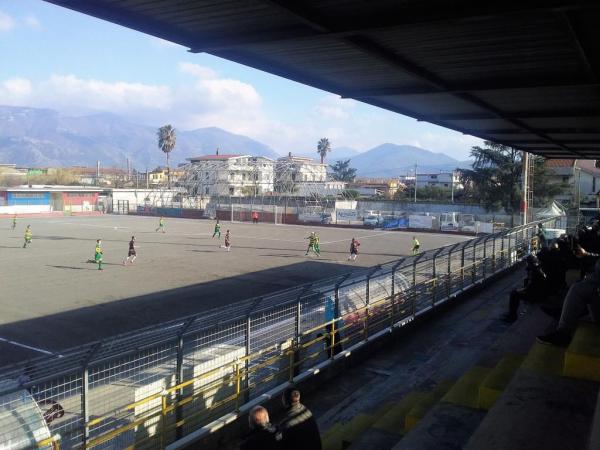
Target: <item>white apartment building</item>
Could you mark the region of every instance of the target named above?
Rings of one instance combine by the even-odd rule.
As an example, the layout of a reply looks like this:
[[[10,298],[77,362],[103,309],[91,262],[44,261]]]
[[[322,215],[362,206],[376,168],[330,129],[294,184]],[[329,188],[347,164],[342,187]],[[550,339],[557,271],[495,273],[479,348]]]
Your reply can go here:
[[[429,186],[445,189],[462,189],[463,187],[460,181],[460,173],[458,170],[453,172],[425,173],[417,173],[416,179],[418,187]],[[400,180],[406,184],[414,185],[414,175],[402,177],[401,175]]]
[[[275,188],[276,192],[288,192],[302,194],[308,185],[320,185],[325,187],[327,180],[327,165],[318,162],[308,157],[294,156],[289,152],[288,156],[280,158],[276,161],[275,166],[276,175]]]
[[[266,157],[256,157],[245,155],[226,154],[222,155],[205,155],[188,159],[195,170],[194,181],[197,191],[193,194],[203,196],[241,196],[261,195],[274,191],[274,161]]]

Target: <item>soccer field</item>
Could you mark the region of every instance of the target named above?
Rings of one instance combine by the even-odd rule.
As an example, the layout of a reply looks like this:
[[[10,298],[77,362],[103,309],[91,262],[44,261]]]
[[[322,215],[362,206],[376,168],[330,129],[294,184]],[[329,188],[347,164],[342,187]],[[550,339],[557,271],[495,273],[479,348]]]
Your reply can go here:
[[[45,354],[59,354],[63,349],[180,317],[299,284],[347,272],[354,266],[371,266],[393,260],[410,253],[412,235],[418,236],[423,250],[471,239],[465,236],[372,230],[222,222],[222,233],[231,229],[232,250],[228,252],[219,247],[224,241],[212,237],[214,220],[166,219],[166,233],[157,233],[158,217],[108,216],[48,218],[20,218],[16,230],[11,230],[12,218],[5,218],[0,223],[0,275],[1,285],[0,310],[0,366],[13,362]],[[321,241],[321,257],[304,256],[309,231],[317,231]],[[138,259],[133,266],[122,266],[132,234],[136,237]],[[103,239],[104,271],[88,261],[92,259],[97,238]],[[346,261],[352,236],[361,242],[359,259],[355,262]],[[33,242],[27,249],[22,249],[24,229],[29,223],[33,232]]]

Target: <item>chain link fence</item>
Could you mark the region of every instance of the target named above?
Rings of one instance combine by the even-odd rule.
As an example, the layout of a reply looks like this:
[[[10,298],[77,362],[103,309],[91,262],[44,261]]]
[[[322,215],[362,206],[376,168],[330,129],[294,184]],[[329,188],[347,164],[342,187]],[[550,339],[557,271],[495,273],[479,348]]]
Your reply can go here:
[[[243,404],[317,366],[335,358],[349,348],[409,322],[479,282],[513,265],[529,251],[538,222],[429,251],[374,267],[354,270],[343,275],[288,289],[110,339],[65,351],[62,357],[46,357],[0,369],[0,421],[20,407],[20,391],[34,398],[53,436],[59,435],[62,448],[161,448],[224,415],[238,411]],[[15,430],[0,427],[0,443],[9,442]],[[551,227],[555,218],[545,222]]]

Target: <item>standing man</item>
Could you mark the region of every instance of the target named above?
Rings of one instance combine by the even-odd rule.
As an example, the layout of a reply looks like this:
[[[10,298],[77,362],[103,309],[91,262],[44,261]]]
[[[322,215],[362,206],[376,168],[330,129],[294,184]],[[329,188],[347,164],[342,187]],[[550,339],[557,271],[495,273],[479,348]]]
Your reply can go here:
[[[102,265],[103,253],[101,245],[101,239],[97,239],[95,250],[95,255],[94,259],[95,261],[98,265],[98,270],[103,270]]]
[[[128,257],[123,260],[123,264],[124,266],[128,263],[134,264],[137,254],[136,256],[135,242],[135,238],[133,235],[129,243]]]
[[[227,230],[225,236],[224,241],[224,245],[221,246],[221,248],[225,248],[229,253],[231,247],[230,236],[230,230]]]
[[[257,224],[258,222],[258,213],[255,211],[253,211],[252,216],[252,220],[254,224]]]
[[[356,239],[353,236],[350,246],[350,255],[347,260],[355,261],[358,255],[358,247],[360,246],[360,242]]]
[[[281,435],[281,447],[287,450],[321,450],[322,446],[320,435],[317,423],[310,410],[300,402],[300,391],[294,388],[288,388],[283,392],[282,399],[283,405],[286,409],[284,417],[280,422],[277,427]]]
[[[221,226],[218,219],[217,218],[214,228],[214,232],[212,236],[212,238],[213,238],[218,235],[219,240],[221,236],[221,232],[220,230]]]
[[[32,231],[30,225],[27,225],[24,235],[24,243],[23,248],[26,248],[30,243],[31,245],[32,237]]]
[[[420,243],[416,237],[417,236],[413,236],[412,245],[412,254],[413,256],[418,254],[419,253]]]
[[[15,213],[13,217],[12,225],[12,229],[13,231],[16,227],[17,223],[17,214]]]
[[[304,239],[306,239],[310,240],[309,241],[308,247],[306,251],[305,256],[307,256],[311,250],[318,256],[319,256],[318,247],[317,248],[318,242],[317,237],[315,232],[311,232],[309,236]]]
[[[162,233],[165,233],[164,217],[161,216],[159,220],[159,225],[158,227],[155,231],[157,232],[162,231]]]

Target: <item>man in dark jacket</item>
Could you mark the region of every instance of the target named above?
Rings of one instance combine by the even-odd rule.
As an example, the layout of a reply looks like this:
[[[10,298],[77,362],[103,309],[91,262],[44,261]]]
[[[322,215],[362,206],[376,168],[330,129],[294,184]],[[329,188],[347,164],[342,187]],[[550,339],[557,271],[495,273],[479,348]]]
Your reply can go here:
[[[533,254],[526,257],[526,271],[527,275],[524,281],[524,287],[519,289],[515,289],[511,291],[509,299],[509,312],[502,317],[504,321],[511,323],[517,320],[519,304],[521,300],[532,302],[540,302],[546,298],[548,291],[548,284],[546,275],[541,268],[537,259]]]
[[[300,392],[294,388],[287,388],[283,393],[282,398],[282,402],[286,410],[284,417],[279,423],[278,428],[282,438],[281,443],[284,450],[321,450],[322,446],[318,426],[311,412],[304,405],[300,403]]]
[[[279,444],[275,427],[270,424],[268,412],[263,406],[256,406],[250,411],[249,418],[249,424],[251,431],[240,446],[240,450],[277,450],[281,449],[280,442]]]

